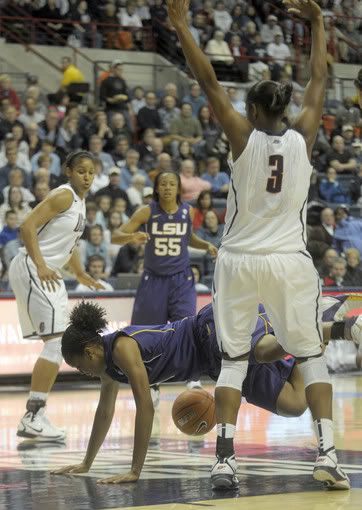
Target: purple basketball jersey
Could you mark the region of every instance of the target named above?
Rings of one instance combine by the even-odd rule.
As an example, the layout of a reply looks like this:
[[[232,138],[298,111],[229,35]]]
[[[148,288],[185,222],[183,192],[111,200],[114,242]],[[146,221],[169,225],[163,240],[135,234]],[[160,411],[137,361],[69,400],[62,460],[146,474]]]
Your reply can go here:
[[[146,271],[162,276],[166,276],[175,274],[185,270],[190,264],[188,250],[188,246],[192,231],[192,222],[190,216],[190,206],[185,203],[181,203],[176,213],[170,215],[164,211],[157,202],[153,201],[150,205],[151,212],[149,221],[146,226],[146,230],[151,239],[146,243],[145,252],[144,267]]]

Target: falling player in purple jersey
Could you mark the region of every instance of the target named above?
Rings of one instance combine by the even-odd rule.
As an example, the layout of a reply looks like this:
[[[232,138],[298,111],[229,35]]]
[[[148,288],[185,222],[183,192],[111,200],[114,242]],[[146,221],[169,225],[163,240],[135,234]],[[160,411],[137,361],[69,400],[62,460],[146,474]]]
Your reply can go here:
[[[214,258],[217,254],[217,247],[201,239],[193,233],[192,224],[194,211],[190,205],[181,201],[181,183],[179,175],[173,172],[160,172],[155,180],[152,204],[137,209],[128,222],[112,234],[112,243],[145,243],[144,270],[136,296],[132,315],[131,324],[161,324],[178,320],[196,314],[196,292],[193,274],[190,264],[188,246],[206,251]],[[154,402],[159,401],[159,386],[155,385],[152,392]],[[200,381],[190,381],[190,387],[199,386]],[[145,228],[145,232],[139,232],[139,228]]]
[[[144,272],[136,295],[131,322],[133,324],[159,324],[177,320],[196,314],[196,293],[193,275],[190,265],[188,246],[206,251],[215,258],[217,254],[217,248],[210,243],[204,241],[194,234],[192,230],[193,210],[189,204],[180,201],[181,184],[179,175],[173,172],[161,172],[156,178],[154,188],[152,204],[138,208],[128,222],[112,234],[112,243],[122,244],[131,243],[141,244],[145,242]],[[139,228],[145,228],[145,232],[139,232]]]
[[[163,325],[130,326],[110,334],[100,334],[107,324],[105,309],[91,302],[82,302],[72,310],[70,324],[62,337],[62,353],[66,362],[85,374],[100,377],[101,387],[99,402],[86,454],[82,463],[57,470],[54,474],[83,473],[89,470],[107,434],[113,418],[116,399],[120,382],[131,385],[136,404],[134,447],[131,470],[127,473],[104,479],[101,483],[119,483],[134,482],[138,480],[144,463],[152,428],[154,410],[149,385],[162,382],[180,382],[206,375],[217,381],[221,366],[221,354],[217,344],[214,319],[211,304],[207,305],[195,316]],[[282,359],[286,354],[278,343],[264,309],[260,306],[252,339],[248,372],[243,385],[243,395],[248,402],[277,414],[285,416],[299,416],[308,408],[302,376],[294,359]],[[323,335],[325,345],[332,339],[346,338],[362,345],[362,316],[331,323],[337,315],[344,316],[346,312],[361,305],[361,301],[349,301],[348,295],[330,299],[325,308]]]

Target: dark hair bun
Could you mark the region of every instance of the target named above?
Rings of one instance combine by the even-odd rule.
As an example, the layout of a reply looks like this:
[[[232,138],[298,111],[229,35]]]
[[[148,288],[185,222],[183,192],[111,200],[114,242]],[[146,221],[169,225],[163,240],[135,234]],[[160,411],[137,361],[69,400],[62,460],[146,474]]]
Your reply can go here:
[[[269,107],[270,113],[277,115],[283,113],[290,101],[293,91],[293,87],[291,83],[286,83],[284,84],[279,84],[276,89],[274,93],[273,99]]]
[[[72,310],[70,314],[70,325],[79,331],[100,332],[105,328],[107,324],[106,313],[105,309],[96,303],[86,301],[82,301],[81,303],[75,306]]]

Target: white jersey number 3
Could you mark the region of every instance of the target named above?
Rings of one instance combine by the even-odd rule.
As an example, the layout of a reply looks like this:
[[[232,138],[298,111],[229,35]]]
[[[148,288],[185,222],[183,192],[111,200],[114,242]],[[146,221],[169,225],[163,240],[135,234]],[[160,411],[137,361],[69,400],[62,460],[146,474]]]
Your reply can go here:
[[[271,171],[271,177],[268,178],[267,182],[266,191],[270,193],[277,193],[281,192],[283,176],[284,164],[283,155],[271,155],[269,158],[269,167]]]

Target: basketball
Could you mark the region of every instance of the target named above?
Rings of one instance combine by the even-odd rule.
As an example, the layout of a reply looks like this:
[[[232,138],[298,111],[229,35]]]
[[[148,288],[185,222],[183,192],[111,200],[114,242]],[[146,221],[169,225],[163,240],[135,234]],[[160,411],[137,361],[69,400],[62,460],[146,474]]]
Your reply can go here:
[[[185,391],[178,396],[174,402],[172,409],[172,418],[177,428],[182,432],[188,435],[196,436],[205,434],[210,431],[214,427],[216,423],[215,404],[214,397],[206,391],[202,389],[193,389]]]

